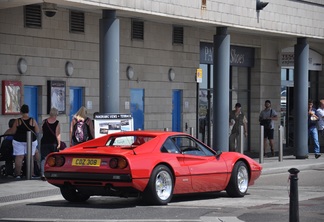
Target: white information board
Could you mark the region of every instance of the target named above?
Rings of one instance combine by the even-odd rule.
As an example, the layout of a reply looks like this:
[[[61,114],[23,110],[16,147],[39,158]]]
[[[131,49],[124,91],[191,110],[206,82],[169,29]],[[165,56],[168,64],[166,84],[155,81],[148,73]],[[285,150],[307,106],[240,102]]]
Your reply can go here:
[[[100,113],[96,112],[95,114],[94,112],[94,128],[95,138],[96,138],[109,134],[116,132],[125,131],[130,131],[134,130],[134,128],[133,119],[131,114],[120,114]]]

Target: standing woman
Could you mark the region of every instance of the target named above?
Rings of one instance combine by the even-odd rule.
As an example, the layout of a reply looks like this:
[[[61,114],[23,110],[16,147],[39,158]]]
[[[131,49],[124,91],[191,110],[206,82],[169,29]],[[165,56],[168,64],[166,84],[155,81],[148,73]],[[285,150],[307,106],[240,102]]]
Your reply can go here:
[[[70,127],[70,146],[76,145],[83,142],[90,140],[94,138],[94,128],[93,123],[91,118],[87,117],[87,111],[85,107],[83,106],[81,106],[77,113],[73,116]],[[82,133],[83,137],[84,136],[79,142],[75,135],[76,127],[79,123],[83,123],[85,127],[82,127],[83,132]]]
[[[57,121],[58,111],[56,108],[51,108],[49,116],[47,119],[43,120],[42,126],[42,130],[43,134],[41,141],[41,178],[42,180],[46,180],[44,175],[44,171],[45,159],[48,154],[59,151],[60,147],[61,136],[60,131],[60,125],[58,119]]]
[[[37,123],[35,119],[29,117],[29,106],[25,104],[21,106],[20,112],[22,116],[21,118],[16,119],[14,123],[12,128],[10,130],[10,134],[14,134],[13,140],[12,145],[13,143],[13,154],[15,157],[15,175],[17,179],[21,179],[21,171],[24,157],[27,153],[27,132],[31,130],[32,142],[32,156],[34,157],[38,144],[37,137],[38,132],[39,134],[39,128]],[[31,172],[34,172],[34,161],[32,161]]]

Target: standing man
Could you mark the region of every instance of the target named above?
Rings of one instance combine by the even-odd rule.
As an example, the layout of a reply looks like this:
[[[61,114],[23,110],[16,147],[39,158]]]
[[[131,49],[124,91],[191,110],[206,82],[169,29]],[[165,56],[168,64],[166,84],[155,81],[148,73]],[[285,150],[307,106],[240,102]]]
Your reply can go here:
[[[318,139],[318,136],[317,123],[319,119],[317,115],[316,114],[316,110],[317,109],[313,108],[313,101],[311,100],[309,100],[308,105],[308,137],[312,139],[312,143],[314,147],[315,158],[317,159],[318,158],[321,156],[320,153],[320,147]]]
[[[277,112],[273,109],[271,108],[271,104],[270,100],[266,100],[265,103],[265,109],[260,112],[259,119],[260,124],[264,126],[264,155],[266,154],[267,142],[267,138],[269,141],[269,143],[271,151],[271,155],[273,156],[275,155],[274,150],[274,120],[276,120],[278,119]]]
[[[241,110],[241,104],[236,102],[235,109],[230,112],[229,121],[229,123],[232,128],[231,133],[229,139],[229,146],[230,144],[229,150],[233,152],[237,151],[238,144],[240,132],[240,128],[243,124],[244,128],[244,134],[246,138],[247,136],[247,120],[245,116]],[[243,144],[240,145],[243,146]]]

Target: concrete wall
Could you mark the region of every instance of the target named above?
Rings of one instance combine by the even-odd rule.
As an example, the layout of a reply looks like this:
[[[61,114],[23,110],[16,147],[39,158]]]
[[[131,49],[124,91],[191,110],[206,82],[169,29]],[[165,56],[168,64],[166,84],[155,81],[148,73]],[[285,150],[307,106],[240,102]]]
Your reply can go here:
[[[310,4],[305,3],[302,1],[278,0],[272,0],[258,15],[256,9],[256,0],[242,0],[238,1],[216,0],[206,0],[206,7],[201,7],[202,0],[195,0],[191,1],[183,0],[146,0],[130,1],[108,0],[92,0],[90,4],[110,8],[114,8],[127,11],[134,13],[143,13],[149,16],[160,16],[172,18],[180,18],[189,21],[202,22],[214,25],[231,26],[242,29],[259,31],[263,31],[281,34],[299,35],[323,39],[324,33],[324,19],[323,21],[324,8]]]
[[[129,10],[129,14],[143,13],[155,18],[144,20],[144,41],[131,40],[131,17],[120,16],[120,112],[130,112],[124,104],[130,100],[129,88],[143,88],[145,92],[145,129],[157,129],[172,128],[172,89],[179,89],[183,91],[183,123],[182,128],[187,122],[189,127],[196,127],[196,85],[194,75],[196,70],[199,66],[199,45],[201,41],[212,42],[216,31],[214,24],[235,25],[237,29],[229,28],[232,45],[246,46],[255,48],[255,65],[251,70],[251,150],[259,151],[260,137],[258,118],[260,112],[266,99],[270,99],[275,110],[279,112],[280,108],[280,68],[278,64],[278,55],[282,48],[290,47],[296,44],[296,37],[288,35],[282,36],[284,29],[288,34],[295,33],[311,35],[319,38],[323,38],[323,21],[318,15],[324,8],[306,5],[303,10],[300,3],[289,1],[272,1],[260,14],[260,22],[256,23],[255,1],[240,1],[233,3],[207,1],[207,10],[201,10],[200,1],[109,1],[99,1],[104,5],[112,4],[118,9]],[[35,85],[40,87],[40,98],[39,123],[47,116],[47,80],[61,80],[66,81],[67,91],[67,105],[69,101],[69,86],[80,86],[85,88],[85,95],[84,102],[92,101],[93,108],[88,111],[90,115],[99,110],[99,20],[102,14],[86,12],[85,17],[85,34],[73,34],[69,32],[69,13],[68,9],[61,7],[53,18],[43,17],[43,24],[41,29],[35,29],[25,28],[23,24],[23,7],[0,10],[0,80],[19,80],[25,85]],[[184,45],[172,45],[172,22],[157,22],[156,13],[166,13],[168,17],[175,16],[190,20],[184,27]],[[60,115],[59,119],[62,124],[63,140],[68,141],[69,120],[67,115]],[[26,58],[28,65],[28,71],[25,75],[18,74],[17,63],[20,57]],[[4,132],[7,128],[8,119],[20,116],[0,115],[0,131]],[[74,66],[74,72],[72,76],[66,76],[64,67],[67,61],[71,61]],[[310,47],[316,51],[323,52],[323,42],[311,40]],[[135,73],[134,79],[128,80],[126,76],[126,70],[129,65],[133,66]],[[168,80],[168,72],[171,67],[175,72],[176,76],[174,81]],[[321,72],[319,84],[320,97],[324,97],[322,85],[324,77]],[[205,22],[206,26],[196,25],[192,20]],[[293,5],[294,10],[282,10],[289,4]],[[277,131],[280,120],[276,122],[275,141],[277,141]],[[268,33],[250,32],[254,30],[268,30]],[[68,104],[66,110],[68,115],[70,108]],[[274,36],[274,32],[282,34]],[[302,17],[306,21],[300,21]],[[284,20],[286,25],[282,26]],[[242,32],[243,27],[247,28]]]

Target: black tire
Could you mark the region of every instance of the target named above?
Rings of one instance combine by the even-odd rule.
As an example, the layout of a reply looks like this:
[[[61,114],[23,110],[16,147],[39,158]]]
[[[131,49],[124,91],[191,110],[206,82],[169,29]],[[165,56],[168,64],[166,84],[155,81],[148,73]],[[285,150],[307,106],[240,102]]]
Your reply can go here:
[[[249,175],[247,166],[244,162],[240,161],[238,161],[234,166],[229,183],[226,189],[227,194],[231,197],[244,197],[247,192],[248,188],[249,179]]]
[[[144,201],[145,201],[150,204],[159,205],[165,205],[169,203],[173,197],[174,181],[173,175],[171,171],[167,166],[163,165],[158,165],[158,166],[154,168],[151,175],[147,186],[143,194]]]
[[[65,200],[66,200],[70,202],[83,202],[87,201],[90,197],[89,195],[85,195],[81,193],[80,193],[75,189],[71,187],[67,187],[65,186],[60,188],[61,193]]]

